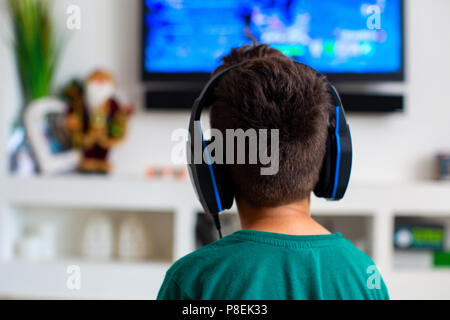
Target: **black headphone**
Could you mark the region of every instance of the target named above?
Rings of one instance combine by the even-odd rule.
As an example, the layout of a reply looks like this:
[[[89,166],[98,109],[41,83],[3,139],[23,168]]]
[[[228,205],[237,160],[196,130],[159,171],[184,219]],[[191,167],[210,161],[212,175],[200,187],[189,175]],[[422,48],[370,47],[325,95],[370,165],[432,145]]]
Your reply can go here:
[[[199,97],[195,100],[192,110],[189,126],[189,138],[187,150],[188,165],[190,177],[198,198],[205,212],[213,215],[215,223],[221,237],[220,223],[218,213],[231,208],[233,204],[234,192],[231,181],[224,164],[211,163],[208,147],[210,142],[204,139],[200,120],[202,110],[212,105],[214,101],[214,90],[223,76],[246,63],[246,61],[227,68],[216,75],[206,84]],[[330,93],[333,99],[334,107],[330,111],[328,125],[328,136],[326,144],[326,154],[324,158],[319,180],[314,190],[315,196],[332,200],[339,200],[343,198],[349,184],[352,162],[352,143],[350,131],[339,94],[333,85],[319,72],[295,60],[296,64],[304,66],[313,70],[326,81]]]

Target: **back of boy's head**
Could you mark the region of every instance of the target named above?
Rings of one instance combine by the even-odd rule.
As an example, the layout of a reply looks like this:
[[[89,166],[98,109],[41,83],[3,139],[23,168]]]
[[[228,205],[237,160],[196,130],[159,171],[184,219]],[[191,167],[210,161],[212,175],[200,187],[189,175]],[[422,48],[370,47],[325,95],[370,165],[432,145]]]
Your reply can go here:
[[[223,58],[223,64],[213,73],[215,74],[235,64],[247,61],[242,65],[227,73],[221,80],[214,92],[215,100],[210,113],[211,127],[220,130],[225,138],[226,129],[260,129],[279,129],[279,169],[276,175],[261,175],[261,164],[227,164],[227,169],[231,175],[237,201],[244,201],[255,207],[276,207],[308,198],[318,181],[326,147],[328,119],[331,100],[326,83],[312,69],[297,64],[277,50],[265,45],[247,45],[238,49],[233,49],[230,54]]]

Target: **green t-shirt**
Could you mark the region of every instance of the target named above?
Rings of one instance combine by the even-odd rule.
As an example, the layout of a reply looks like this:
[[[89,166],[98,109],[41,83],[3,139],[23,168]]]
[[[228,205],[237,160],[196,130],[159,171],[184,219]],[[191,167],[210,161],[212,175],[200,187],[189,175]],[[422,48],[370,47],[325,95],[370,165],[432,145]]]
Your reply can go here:
[[[328,300],[341,299],[349,300],[372,299],[389,299],[387,288],[379,272],[371,258],[359,250],[339,233],[324,235],[301,236],[246,230],[241,230],[223,238],[196,251],[180,259],[167,271],[165,279],[158,295],[158,300],[283,300],[324,299]]]

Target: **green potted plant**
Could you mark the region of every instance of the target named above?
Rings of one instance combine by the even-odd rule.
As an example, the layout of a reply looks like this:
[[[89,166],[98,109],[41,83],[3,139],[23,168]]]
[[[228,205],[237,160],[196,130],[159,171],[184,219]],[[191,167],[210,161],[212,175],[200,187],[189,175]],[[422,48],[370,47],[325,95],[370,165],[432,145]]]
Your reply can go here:
[[[60,51],[60,47],[57,42],[54,27],[52,22],[50,6],[47,0],[8,0],[8,7],[12,24],[13,40],[12,44],[23,95],[25,101],[24,105],[33,100],[50,95],[51,91],[54,74]]]

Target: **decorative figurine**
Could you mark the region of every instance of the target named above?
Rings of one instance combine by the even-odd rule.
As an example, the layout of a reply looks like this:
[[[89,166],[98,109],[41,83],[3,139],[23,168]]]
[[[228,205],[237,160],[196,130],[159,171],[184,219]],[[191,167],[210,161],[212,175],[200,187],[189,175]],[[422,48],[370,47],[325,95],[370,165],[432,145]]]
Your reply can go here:
[[[81,82],[73,81],[64,91],[63,95],[69,105],[69,109],[66,123],[71,133],[73,146],[81,150],[81,158],[79,170],[84,173],[101,173],[105,174],[110,172],[111,166],[108,160],[109,150],[124,139],[127,128],[127,120],[132,111],[132,107],[124,105],[122,106],[116,97],[116,82],[112,75],[104,71],[98,70],[88,77],[84,86]]]

